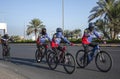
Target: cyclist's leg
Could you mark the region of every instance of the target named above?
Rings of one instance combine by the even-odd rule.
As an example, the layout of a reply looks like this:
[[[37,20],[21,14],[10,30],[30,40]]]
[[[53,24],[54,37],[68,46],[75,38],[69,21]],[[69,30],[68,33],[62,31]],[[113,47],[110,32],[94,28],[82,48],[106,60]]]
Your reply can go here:
[[[87,55],[87,54],[89,51],[89,44],[82,44],[86,55]]]
[[[98,44],[99,43],[92,42],[88,45],[92,47],[93,47],[93,52],[94,52]]]
[[[4,54],[5,51],[5,47],[3,43],[2,45],[2,55],[5,56],[5,52]]]
[[[60,46],[59,45],[57,49],[62,52],[60,52],[60,57],[62,57],[64,52],[62,47]]]
[[[91,56],[93,56],[97,47],[98,43],[94,42],[92,42],[88,45],[94,48],[92,50]]]
[[[86,61],[86,59],[88,55],[89,49],[89,44],[83,44],[84,50],[85,54],[84,52],[84,58],[83,56],[84,60],[84,64]],[[87,64],[89,62],[87,58]],[[82,59],[81,58],[81,60],[82,60]]]
[[[64,52],[62,47],[60,46],[59,45],[57,49],[61,52],[57,52],[59,53],[59,59],[61,63],[64,62]]]

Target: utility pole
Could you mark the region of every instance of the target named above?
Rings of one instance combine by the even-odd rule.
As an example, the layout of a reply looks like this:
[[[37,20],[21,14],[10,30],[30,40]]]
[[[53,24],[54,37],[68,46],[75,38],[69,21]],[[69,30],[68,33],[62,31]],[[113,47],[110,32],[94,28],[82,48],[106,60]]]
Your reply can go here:
[[[62,0],[62,27],[64,33],[64,0]]]

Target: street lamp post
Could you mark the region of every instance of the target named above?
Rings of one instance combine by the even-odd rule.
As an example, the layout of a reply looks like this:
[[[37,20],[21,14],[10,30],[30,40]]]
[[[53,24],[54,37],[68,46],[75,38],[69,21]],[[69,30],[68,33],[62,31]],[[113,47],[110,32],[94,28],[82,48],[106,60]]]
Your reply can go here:
[[[62,0],[62,28],[64,32],[64,0]]]

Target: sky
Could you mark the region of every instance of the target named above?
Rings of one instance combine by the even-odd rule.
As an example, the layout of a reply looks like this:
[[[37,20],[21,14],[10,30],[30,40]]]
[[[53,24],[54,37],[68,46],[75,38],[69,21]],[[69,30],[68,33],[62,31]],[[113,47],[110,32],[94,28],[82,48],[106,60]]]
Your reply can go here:
[[[49,33],[53,32],[58,27],[62,27],[62,0],[0,0],[0,23],[7,23],[8,34],[11,35],[17,35],[24,36],[25,32],[26,28],[27,30],[27,25],[29,25],[29,23],[32,19],[37,18],[41,20],[46,27],[48,32]],[[88,25],[88,16],[91,14],[90,11],[93,7],[97,5],[96,2],[99,0],[64,0],[64,29],[66,30],[81,29],[83,31]]]

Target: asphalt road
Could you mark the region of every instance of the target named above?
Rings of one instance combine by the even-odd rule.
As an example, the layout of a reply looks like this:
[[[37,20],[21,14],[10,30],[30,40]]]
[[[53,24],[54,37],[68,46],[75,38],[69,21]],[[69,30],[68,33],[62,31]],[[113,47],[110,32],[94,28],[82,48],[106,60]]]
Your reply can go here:
[[[11,62],[6,62],[2,60],[1,51],[2,53],[1,46],[0,47],[0,63],[4,64],[6,67],[7,68],[13,71],[14,71],[22,76],[26,77],[28,79],[120,79],[120,47],[102,47],[102,49],[108,52],[109,52],[112,57],[113,61],[113,65],[111,70],[109,72],[105,73],[101,72],[96,68],[95,63],[94,61],[89,64],[85,69],[78,68],[77,64],[76,67],[76,69],[74,73],[72,74],[67,74],[64,69],[63,66],[59,65],[58,66],[55,70],[50,70],[46,62],[45,61],[44,59],[43,62],[39,63],[36,63],[35,58],[35,53],[36,47],[35,45],[25,44],[13,44],[9,45],[11,46],[11,55],[12,57]],[[82,47],[80,46],[75,46],[71,47],[68,47],[68,52],[72,53],[75,57],[76,52],[80,49],[82,49]]]

